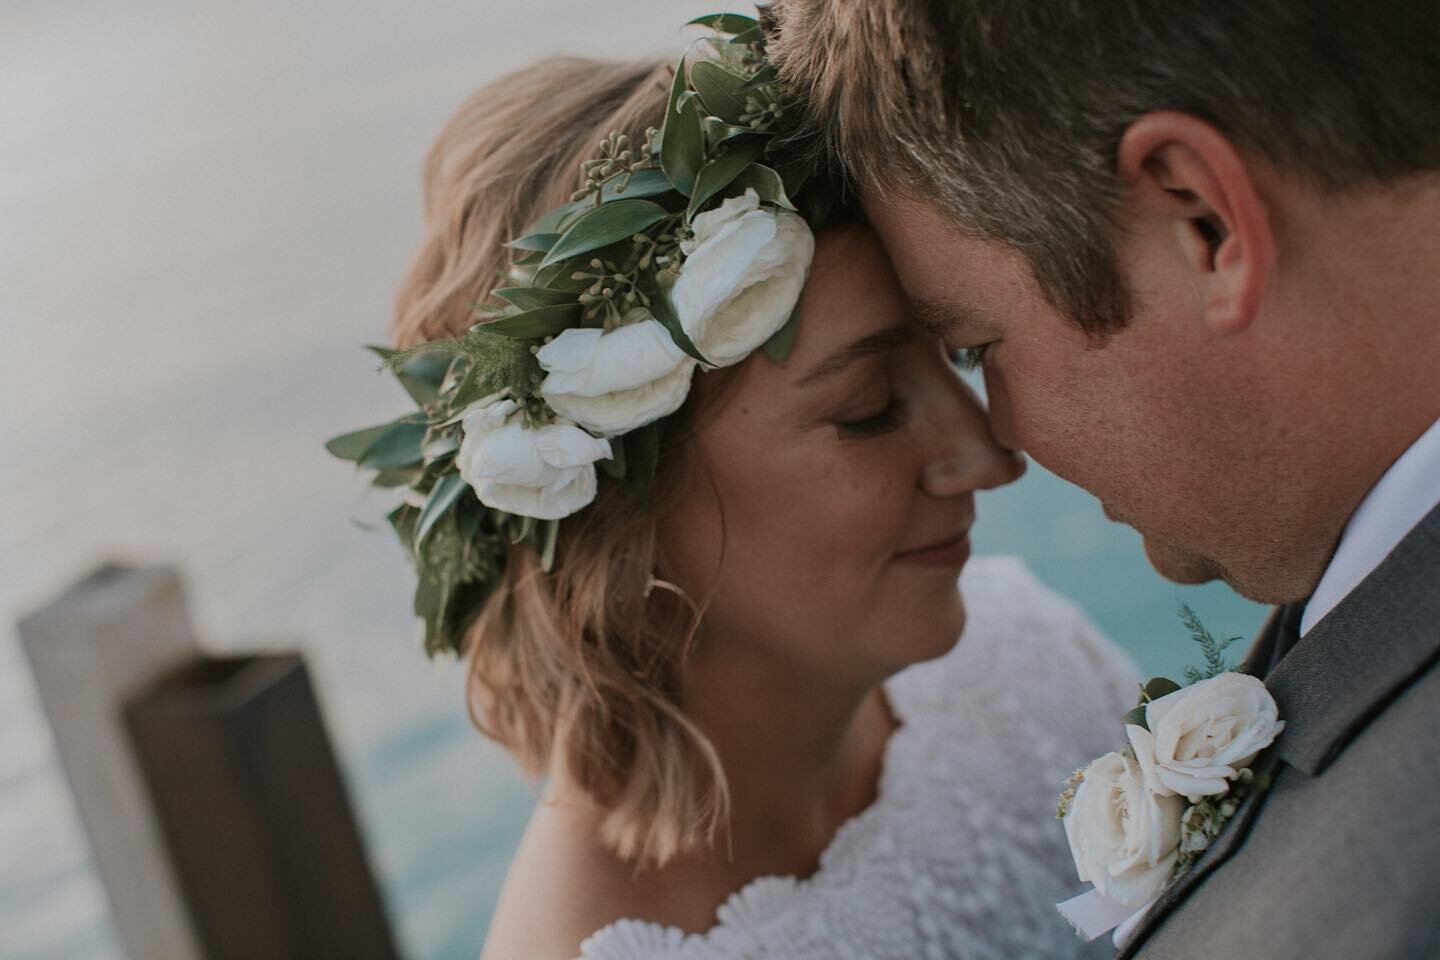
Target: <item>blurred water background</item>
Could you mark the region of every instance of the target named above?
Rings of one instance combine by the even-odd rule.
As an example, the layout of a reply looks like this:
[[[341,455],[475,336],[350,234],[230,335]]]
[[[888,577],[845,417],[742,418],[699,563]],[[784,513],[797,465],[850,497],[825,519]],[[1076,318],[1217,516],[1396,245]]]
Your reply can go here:
[[[11,960],[68,960],[121,956],[12,622],[103,558],[178,564],[188,577],[199,634],[218,649],[298,645],[309,659],[392,920],[407,957],[456,960],[477,955],[505,866],[534,799],[502,754],[467,727],[457,665],[423,659],[408,612],[410,576],[394,540],[350,522],[381,515],[383,506],[362,496],[363,482],[320,449],[327,436],[395,415],[408,402],[358,346],[384,339],[390,298],[419,234],[419,158],[444,119],[474,86],[542,54],[564,52],[616,57],[678,52],[685,39],[677,24],[716,8],[704,0],[582,0],[365,2],[10,0],[0,8],[0,629],[0,955]],[[1174,672],[1194,658],[1174,613],[1183,599],[1220,634],[1251,634],[1264,612],[1220,587],[1176,589],[1149,572],[1134,534],[1105,520],[1090,497],[1034,466],[1020,485],[982,497],[977,549],[1022,554],[1045,581],[1079,601],[1150,672]]]

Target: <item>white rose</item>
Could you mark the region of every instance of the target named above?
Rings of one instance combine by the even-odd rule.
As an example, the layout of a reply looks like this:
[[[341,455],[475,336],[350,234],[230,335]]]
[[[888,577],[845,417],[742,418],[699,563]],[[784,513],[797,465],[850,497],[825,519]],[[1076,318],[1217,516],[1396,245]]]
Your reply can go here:
[[[1193,803],[1202,797],[1226,793],[1230,781],[1284,730],[1274,699],[1260,680],[1246,674],[1225,672],[1151,701],[1146,707],[1146,722],[1152,735],[1131,742],[1139,755],[1144,744],[1149,753],[1145,762],[1153,767],[1159,791],[1184,796]]]
[[[1080,880],[1091,882],[1102,895],[1126,906],[1139,908],[1160,894],[1176,863],[1184,802],[1178,797],[1154,794],[1140,763],[1114,751],[1093,761],[1086,769],[1063,821]]]
[[[615,436],[645,425],[676,411],[686,399],[695,362],[676,347],[668,331],[644,308],[637,308],[626,315],[626,324],[608,332],[591,328],[570,328],[540,349],[536,359],[548,374],[540,389],[551,409],[602,436]]]
[[[594,462],[611,456],[610,444],[562,420],[537,429],[529,429],[517,413],[519,407],[513,400],[503,399],[481,408],[472,408],[461,421],[464,436],[457,459],[460,475],[473,487],[479,500],[491,508],[538,519],[561,519],[590,504],[598,488]]]
[[[725,199],[719,208],[696,215],[692,225],[694,237],[681,244],[686,257],[670,295],[682,328],[709,363],[719,368],[739,362],[763,344],[785,324],[799,299],[814,251],[814,238],[804,219],[790,211],[762,209],[754,189],[747,189],[743,196]]]

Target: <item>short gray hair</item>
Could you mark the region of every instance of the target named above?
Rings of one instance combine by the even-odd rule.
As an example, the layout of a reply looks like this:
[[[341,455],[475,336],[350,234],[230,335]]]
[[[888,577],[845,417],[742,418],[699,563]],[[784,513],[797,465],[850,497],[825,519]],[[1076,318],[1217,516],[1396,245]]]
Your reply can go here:
[[[1406,0],[903,0],[781,0],[776,5],[778,34],[769,44],[792,91],[805,104],[814,136],[866,190],[898,187],[933,197],[961,230],[1020,250],[1050,301],[1091,333],[1122,326],[1129,314],[1129,295],[1119,273],[1115,244],[1115,152],[1126,127],[1146,113],[1169,108],[1202,118],[1243,148],[1336,191],[1440,168],[1440,22],[1433,5]]]

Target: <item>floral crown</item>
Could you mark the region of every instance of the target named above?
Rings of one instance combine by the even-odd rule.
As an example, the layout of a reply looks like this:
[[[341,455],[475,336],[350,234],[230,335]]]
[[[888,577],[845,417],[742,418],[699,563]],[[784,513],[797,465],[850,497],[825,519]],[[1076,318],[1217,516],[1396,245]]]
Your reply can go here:
[[[372,486],[404,489],[404,500],[387,515],[419,574],[413,610],[425,623],[425,650],[459,652],[464,623],[499,581],[511,545],[532,545],[546,570],[552,567],[560,522],[594,501],[598,469],[644,499],[656,470],[665,418],[682,407],[694,373],[736,364],[760,347],[778,363],[795,337],[793,315],[814,251],[812,228],[822,224],[833,194],[792,137],[798,113],[785,102],[759,20],[725,13],[695,19],[714,33],[698,43],[708,55],[683,57],[676,68],[663,125],[638,146],[616,132],[599,144],[599,155],[582,165],[586,181],[570,202],[542,216],[508,245],[519,253],[507,286],[495,290],[467,334],[401,351],[371,346],[420,408],[392,422],[336,437],[326,444],[332,454],[373,472]]]

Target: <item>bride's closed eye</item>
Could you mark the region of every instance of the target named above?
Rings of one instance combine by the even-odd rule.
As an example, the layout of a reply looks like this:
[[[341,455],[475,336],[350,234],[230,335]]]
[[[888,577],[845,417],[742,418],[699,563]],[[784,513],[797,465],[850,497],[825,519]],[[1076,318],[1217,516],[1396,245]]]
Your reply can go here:
[[[903,422],[905,410],[904,398],[891,393],[882,409],[863,418],[836,421],[837,432],[842,439],[857,439],[887,433],[899,427]]]

